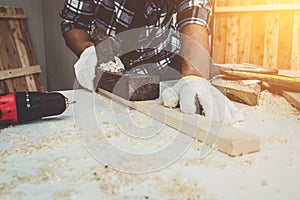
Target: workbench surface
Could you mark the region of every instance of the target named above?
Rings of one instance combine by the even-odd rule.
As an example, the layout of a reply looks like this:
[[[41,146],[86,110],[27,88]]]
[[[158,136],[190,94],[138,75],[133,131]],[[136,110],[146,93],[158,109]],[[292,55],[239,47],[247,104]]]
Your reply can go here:
[[[205,145],[186,136],[129,108],[112,102],[105,97],[98,94],[93,94],[83,90],[61,91],[64,95],[78,101],[75,105],[67,109],[62,115],[25,124],[13,126],[0,130],[0,199],[160,199],[220,199],[224,200],[241,199],[300,199],[300,123],[299,115],[293,113],[292,117],[281,113],[275,114],[270,110],[236,104],[246,115],[246,121],[234,125],[235,127],[252,133],[261,137],[261,151],[239,157],[231,157],[214,149],[207,155],[203,155],[203,150],[207,149]]]

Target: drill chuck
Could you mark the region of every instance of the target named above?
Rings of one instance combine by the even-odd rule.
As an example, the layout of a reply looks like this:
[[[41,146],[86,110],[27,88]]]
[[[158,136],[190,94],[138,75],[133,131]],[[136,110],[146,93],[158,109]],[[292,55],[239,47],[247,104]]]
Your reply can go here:
[[[11,93],[3,95],[0,95],[0,124],[7,124],[22,123],[43,118],[49,116],[58,115],[64,112],[66,108],[66,98],[62,94],[54,92],[52,93],[28,92],[18,92],[16,93]]]

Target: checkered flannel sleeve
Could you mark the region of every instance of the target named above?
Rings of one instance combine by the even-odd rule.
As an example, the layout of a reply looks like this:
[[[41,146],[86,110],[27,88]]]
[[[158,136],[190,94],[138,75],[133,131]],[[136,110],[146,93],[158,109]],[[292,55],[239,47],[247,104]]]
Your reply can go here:
[[[210,19],[211,7],[211,1],[209,0],[177,0],[176,3],[177,18],[177,22],[178,30],[181,30],[185,25],[190,24],[197,24],[201,25],[205,27],[210,31],[209,28]]]
[[[62,33],[64,33],[72,29],[76,28],[84,30],[88,33],[90,33],[92,26],[94,18],[94,10],[95,6],[93,0],[66,0],[64,6],[63,10],[61,11],[60,15],[62,19],[61,25],[61,29]]]

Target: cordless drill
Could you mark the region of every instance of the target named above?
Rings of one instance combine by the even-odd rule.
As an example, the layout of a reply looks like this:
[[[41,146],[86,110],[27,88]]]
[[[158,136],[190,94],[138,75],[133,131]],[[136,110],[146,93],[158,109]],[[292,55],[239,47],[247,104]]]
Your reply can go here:
[[[49,116],[58,115],[64,112],[67,106],[68,101],[66,97],[59,93],[55,92],[48,93],[32,92],[15,92],[17,93],[0,94],[0,125],[6,125],[11,124],[22,123],[43,118]]]

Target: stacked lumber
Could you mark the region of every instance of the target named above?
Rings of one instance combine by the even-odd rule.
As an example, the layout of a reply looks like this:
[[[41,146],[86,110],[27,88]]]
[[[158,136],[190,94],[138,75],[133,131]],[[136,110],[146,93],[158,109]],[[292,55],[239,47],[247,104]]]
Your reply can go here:
[[[41,70],[39,65],[37,65],[37,61],[35,57],[27,24],[27,17],[24,13],[23,8],[15,8],[1,7],[0,5],[0,93],[14,92],[25,91],[44,91],[40,75]]]
[[[283,96],[288,101],[295,107],[300,111],[300,79],[297,71],[293,71],[289,70],[279,71],[275,69],[266,68],[264,67],[245,63],[243,64],[215,64],[218,70],[225,80],[221,81],[221,83],[213,82],[211,83],[216,87],[221,90],[221,89],[225,90],[227,97],[234,101],[237,101],[252,106],[257,105],[261,89],[260,82],[263,86],[263,88],[268,90],[272,93]],[[255,84],[246,84],[245,86],[245,81],[249,83],[253,82]]]

